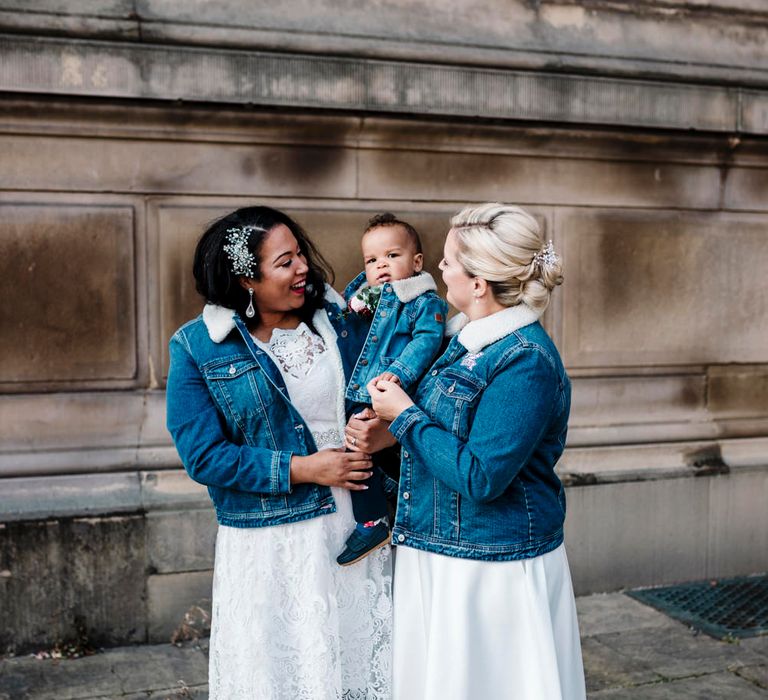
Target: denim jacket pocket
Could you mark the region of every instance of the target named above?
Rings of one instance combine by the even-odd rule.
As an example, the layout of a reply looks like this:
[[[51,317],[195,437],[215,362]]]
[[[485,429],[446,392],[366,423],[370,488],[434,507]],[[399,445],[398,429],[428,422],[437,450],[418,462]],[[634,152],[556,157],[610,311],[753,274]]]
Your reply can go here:
[[[223,359],[203,367],[202,372],[214,398],[229,422],[237,426],[246,438],[246,442],[250,442],[247,436],[259,434],[264,422],[268,423],[269,406],[274,402],[274,393],[264,384],[266,380],[258,363],[253,357],[242,356]],[[271,436],[271,430],[266,430],[267,435]]]
[[[484,383],[480,379],[452,370],[446,370],[436,378],[432,399],[433,411],[433,417],[462,440],[467,439],[475,406],[483,389]]]

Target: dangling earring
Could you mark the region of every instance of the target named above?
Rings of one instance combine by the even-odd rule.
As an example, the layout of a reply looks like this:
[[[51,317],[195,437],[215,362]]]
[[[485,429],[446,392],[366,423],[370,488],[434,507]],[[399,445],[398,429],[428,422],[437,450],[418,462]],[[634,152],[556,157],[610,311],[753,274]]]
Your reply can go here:
[[[245,313],[248,318],[253,318],[255,315],[255,309],[253,303],[253,295],[254,293],[252,288],[249,288],[249,304],[246,309]]]

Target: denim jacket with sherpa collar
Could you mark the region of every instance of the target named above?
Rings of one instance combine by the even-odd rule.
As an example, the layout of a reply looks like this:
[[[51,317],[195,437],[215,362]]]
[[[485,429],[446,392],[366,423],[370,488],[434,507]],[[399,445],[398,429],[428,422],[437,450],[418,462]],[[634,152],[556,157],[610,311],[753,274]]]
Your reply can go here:
[[[241,317],[231,309],[207,304],[200,316],[181,327],[170,341],[170,367],[167,385],[167,424],[185,468],[192,479],[207,486],[220,524],[238,527],[259,527],[302,520],[335,511],[335,503],[329,487],[312,484],[290,485],[290,461],[293,454],[306,455],[317,450],[309,428],[291,402],[281,374],[267,354],[254,343]],[[344,310],[344,300],[328,287],[324,308],[314,313],[313,325],[333,357],[339,378],[335,409],[341,436],[346,420],[344,392],[346,380],[357,357],[366,327]]]
[[[565,511],[565,491],[553,468],[564,450],[570,405],[570,383],[554,344],[538,322],[536,312],[521,304],[467,324],[451,341],[416,389],[414,404],[393,420],[390,429],[401,445],[402,463],[393,543],[451,556],[483,560],[508,560],[530,558],[551,551],[562,543]]]
[[[366,387],[370,380],[387,370],[399,378],[402,386],[406,390],[412,389],[438,354],[443,341],[448,305],[437,295],[435,281],[429,273],[423,272],[408,278],[385,283],[361,352],[349,381],[346,396],[349,401],[370,404],[371,400]],[[363,271],[345,288],[344,297],[347,302],[361,289],[368,285]]]

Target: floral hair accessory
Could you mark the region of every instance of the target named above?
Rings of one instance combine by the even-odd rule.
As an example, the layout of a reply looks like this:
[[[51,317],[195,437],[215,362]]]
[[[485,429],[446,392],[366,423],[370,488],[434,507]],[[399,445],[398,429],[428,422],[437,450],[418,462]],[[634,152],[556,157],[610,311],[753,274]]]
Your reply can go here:
[[[533,256],[533,262],[537,264],[541,267],[547,267],[558,263],[560,260],[554,249],[552,240],[550,240],[544,248],[543,248]]]
[[[253,226],[247,225],[240,228],[233,228],[227,229],[226,244],[222,247],[229,259],[232,267],[232,273],[236,275],[244,275],[251,278],[255,276],[257,269],[257,262],[254,255],[249,251],[248,244],[250,234],[255,231],[259,231],[264,230]]]

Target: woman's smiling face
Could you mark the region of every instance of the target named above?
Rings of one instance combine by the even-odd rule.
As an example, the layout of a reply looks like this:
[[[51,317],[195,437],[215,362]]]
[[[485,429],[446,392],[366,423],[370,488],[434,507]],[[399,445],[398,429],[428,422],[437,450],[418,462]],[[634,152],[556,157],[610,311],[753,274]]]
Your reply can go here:
[[[261,279],[257,281],[250,280],[248,286],[254,290],[254,303],[260,314],[296,311],[303,306],[305,299],[305,288],[308,269],[306,258],[293,234],[285,224],[278,224],[268,232],[259,250]]]
[[[442,273],[442,277],[447,289],[446,298],[456,309],[465,313],[471,308],[474,297],[474,278],[468,275],[457,259],[458,248],[455,233],[451,229],[446,236],[443,259],[439,262],[439,268]]]

